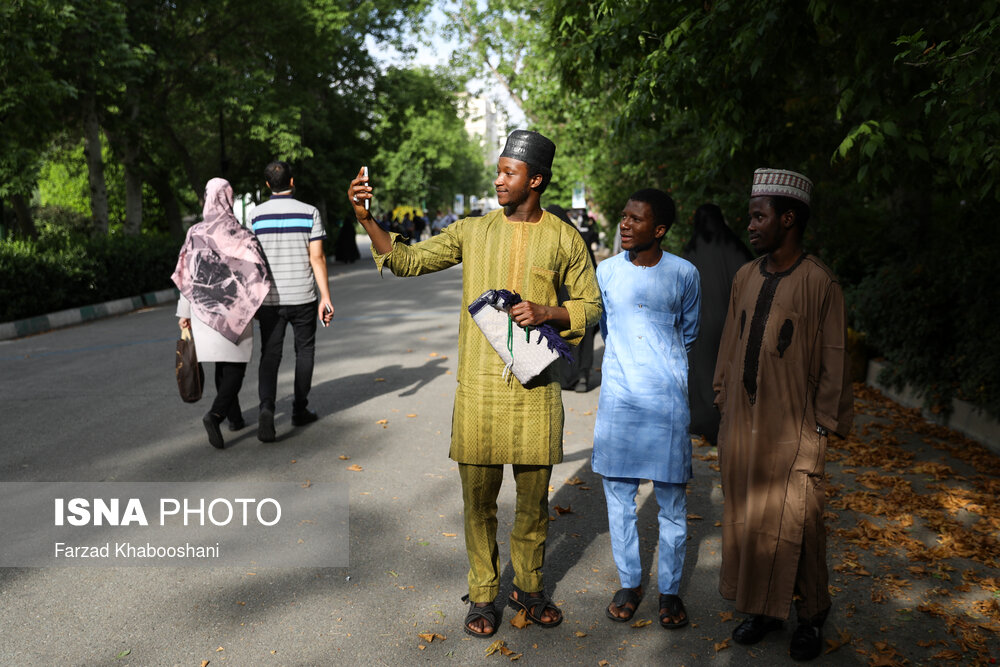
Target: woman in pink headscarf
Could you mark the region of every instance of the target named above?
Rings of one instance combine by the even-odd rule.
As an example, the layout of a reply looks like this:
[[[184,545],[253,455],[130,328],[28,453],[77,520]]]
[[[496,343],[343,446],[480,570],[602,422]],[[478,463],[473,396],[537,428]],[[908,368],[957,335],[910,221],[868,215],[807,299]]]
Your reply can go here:
[[[206,187],[203,221],[192,226],[182,247],[172,279],[181,293],[176,311],[181,329],[191,328],[199,361],[215,361],[216,398],[203,420],[210,444],[220,450],[225,446],[219,424],[228,417],[230,430],[239,430],[245,426],[238,398],[253,345],[253,317],[269,290],[268,267],[257,238],[237,221],[233,213],[233,189],[226,179],[212,178]]]

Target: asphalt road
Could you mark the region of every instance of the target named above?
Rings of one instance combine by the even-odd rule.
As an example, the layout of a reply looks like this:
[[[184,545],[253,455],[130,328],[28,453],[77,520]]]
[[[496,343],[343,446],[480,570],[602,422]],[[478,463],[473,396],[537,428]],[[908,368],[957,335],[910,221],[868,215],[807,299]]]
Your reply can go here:
[[[572,510],[552,517],[545,570],[547,590],[565,612],[565,623],[553,629],[511,627],[509,608],[494,639],[468,638],[462,631],[467,564],[463,545],[460,490],[456,465],[447,457],[456,367],[461,268],[415,279],[380,278],[367,258],[353,265],[330,264],[336,314],[331,328],[319,330],[311,404],[322,416],[316,424],[294,429],[290,426],[292,355],[289,334],[279,383],[275,444],[256,441],[256,349],[241,396],[249,427],[234,435],[224,430],[226,450],[209,447],[200,419],[209,403],[185,404],[178,398],[172,370],[177,329],[172,307],[160,307],[0,344],[0,481],[155,482],[203,481],[336,483],[350,488],[350,566],[345,568],[163,567],[0,568],[0,665],[337,665],[470,664],[507,662],[508,656],[484,654],[491,642],[502,639],[523,664],[734,665],[792,664],[786,652],[793,624],[750,649],[726,641],[740,616],[717,593],[722,495],[709,448],[699,448],[689,492],[689,544],[682,593],[694,623],[684,630],[665,631],[656,624],[656,594],[647,595],[634,620],[652,620],[644,628],[609,622],[602,611],[618,585],[611,557],[601,483],[588,464],[599,388],[584,394],[566,392],[565,461],[554,468],[550,505]],[[891,600],[889,605],[867,602],[872,580],[835,574],[837,593],[826,636],[845,630],[853,639],[816,663],[869,665],[880,641],[888,641],[912,664],[930,664],[934,648],[917,648],[916,641],[948,636],[939,618],[913,612],[904,624],[897,616],[916,603]],[[646,483],[639,496],[644,561],[653,569],[657,506]],[[513,517],[513,484],[508,472],[500,507],[501,559]],[[508,596],[513,576],[509,564],[502,575],[501,598]],[[419,633],[437,633],[447,638],[428,643]],[[644,586],[655,591],[655,570]]]

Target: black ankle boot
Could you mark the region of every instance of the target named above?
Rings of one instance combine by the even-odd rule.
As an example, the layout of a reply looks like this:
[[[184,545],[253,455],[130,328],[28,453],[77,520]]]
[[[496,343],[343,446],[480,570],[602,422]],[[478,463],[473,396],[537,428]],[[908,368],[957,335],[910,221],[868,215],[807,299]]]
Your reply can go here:
[[[821,627],[808,622],[800,622],[793,634],[791,639],[789,652],[792,659],[799,661],[806,661],[811,660],[819,656],[822,650],[823,640],[822,631]]]
[[[767,633],[782,628],[782,620],[762,615],[754,615],[744,621],[733,630],[732,637],[735,642],[744,645],[752,645],[757,643],[762,640]]]
[[[203,423],[207,432],[209,443],[215,448],[220,449],[224,449],[224,442],[220,426],[222,419],[210,412],[203,417]]]

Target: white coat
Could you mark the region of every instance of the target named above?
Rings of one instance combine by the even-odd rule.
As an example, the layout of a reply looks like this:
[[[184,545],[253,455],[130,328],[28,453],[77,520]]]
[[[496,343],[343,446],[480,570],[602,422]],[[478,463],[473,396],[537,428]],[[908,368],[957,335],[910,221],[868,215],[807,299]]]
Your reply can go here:
[[[246,363],[250,361],[252,355],[254,334],[252,320],[248,325],[235,344],[191,314],[190,302],[180,294],[177,306],[176,315],[180,318],[189,318],[197,356],[199,362],[239,362]]]

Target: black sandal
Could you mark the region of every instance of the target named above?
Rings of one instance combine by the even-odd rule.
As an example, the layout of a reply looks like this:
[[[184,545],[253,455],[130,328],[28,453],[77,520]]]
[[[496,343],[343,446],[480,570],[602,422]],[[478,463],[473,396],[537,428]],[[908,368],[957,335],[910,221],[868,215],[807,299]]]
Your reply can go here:
[[[617,615],[612,612],[609,606],[605,608],[606,615],[612,620],[616,622],[626,622],[632,619],[642,599],[641,595],[631,588],[622,588],[617,591],[610,603],[619,609],[628,612],[628,616],[622,617]],[[627,607],[626,604],[632,604],[631,608]]]
[[[689,624],[689,617],[683,602],[680,596],[672,594],[660,594],[659,599],[659,621],[661,626],[668,629],[674,629],[681,628]],[[670,617],[676,618],[683,615],[683,619],[679,621],[668,621]]]
[[[476,606],[481,603],[470,602],[468,595],[464,595],[461,601],[470,603],[470,609],[465,619],[463,627],[466,633],[472,636],[487,638],[492,636],[497,632],[499,624],[497,611],[494,600],[481,607]],[[468,625],[472,622],[481,618],[488,622],[492,627],[491,631],[487,632],[477,632]]]
[[[544,628],[554,627],[560,624],[563,619],[563,615],[560,609],[553,604],[550,599],[546,598],[543,593],[537,595],[526,593],[514,585],[509,601],[509,605],[513,608],[524,610],[528,619],[534,623]],[[554,609],[558,614],[557,620],[546,622],[541,619],[541,615],[547,609]],[[541,613],[536,615],[533,610],[541,607]]]

